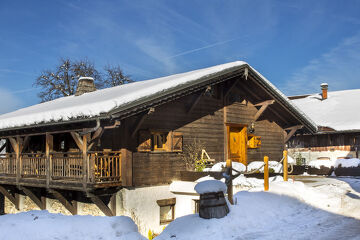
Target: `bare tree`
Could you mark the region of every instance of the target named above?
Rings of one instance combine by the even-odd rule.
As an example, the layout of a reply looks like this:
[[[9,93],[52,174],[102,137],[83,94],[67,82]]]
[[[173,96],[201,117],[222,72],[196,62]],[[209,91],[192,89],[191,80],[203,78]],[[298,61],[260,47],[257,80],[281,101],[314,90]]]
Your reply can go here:
[[[129,77],[123,74],[123,72],[119,66],[108,66],[104,68],[105,74],[100,73],[95,67],[94,64],[87,59],[83,59],[74,61],[67,58],[61,58],[57,66],[52,70],[44,70],[36,80],[34,86],[40,87],[42,89],[38,95],[43,103],[60,97],[69,96],[75,94],[78,78],[84,76],[93,78],[97,89],[100,89],[106,87],[111,87],[125,83],[132,82]]]
[[[114,66],[108,65],[104,67],[105,73],[105,78],[104,83],[108,86],[114,87],[115,86],[124,84],[128,83],[133,82],[130,78],[129,76],[125,75],[120,67],[121,66]]]

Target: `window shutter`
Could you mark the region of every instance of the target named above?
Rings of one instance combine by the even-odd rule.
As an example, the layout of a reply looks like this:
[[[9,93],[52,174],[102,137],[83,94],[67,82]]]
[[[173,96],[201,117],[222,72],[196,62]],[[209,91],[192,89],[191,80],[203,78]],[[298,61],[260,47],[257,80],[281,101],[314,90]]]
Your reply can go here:
[[[171,130],[167,135],[166,139],[166,143],[165,145],[166,151],[172,151],[173,147],[172,148],[173,144],[173,133]]]
[[[149,131],[145,130],[140,130],[139,133],[139,142],[138,151],[145,152],[151,151],[151,135]]]
[[[182,133],[178,132],[173,132],[172,143],[172,151],[177,152],[182,152],[183,148],[183,137]]]

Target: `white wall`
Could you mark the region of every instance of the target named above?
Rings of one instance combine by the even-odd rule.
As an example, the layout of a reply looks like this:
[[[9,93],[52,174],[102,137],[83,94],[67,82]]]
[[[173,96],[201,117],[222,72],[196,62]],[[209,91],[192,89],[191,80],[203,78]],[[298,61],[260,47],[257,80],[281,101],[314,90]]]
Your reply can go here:
[[[125,215],[131,217],[135,222],[138,226],[140,232],[146,237],[149,229],[153,232],[160,233],[163,229],[165,225],[160,225],[160,208],[156,201],[162,199],[168,199],[176,196],[169,191],[169,184],[164,186],[160,186],[137,188],[132,190],[128,189],[123,189],[118,192],[117,199],[117,215]],[[176,211],[176,205],[175,208]]]
[[[336,160],[339,157],[356,157],[356,152],[354,151],[344,151],[340,150],[328,151],[309,151],[311,150],[305,151],[299,151],[295,149],[289,149],[289,155],[291,155],[295,160],[299,153],[301,154],[301,157],[306,159],[306,164],[313,160],[317,160],[320,157],[329,157],[331,161],[332,160]]]

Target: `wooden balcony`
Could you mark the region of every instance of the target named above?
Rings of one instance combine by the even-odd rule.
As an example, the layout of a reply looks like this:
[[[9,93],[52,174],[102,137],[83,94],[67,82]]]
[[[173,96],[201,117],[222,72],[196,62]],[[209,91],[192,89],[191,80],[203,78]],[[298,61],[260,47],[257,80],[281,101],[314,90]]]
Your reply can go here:
[[[47,157],[46,153],[22,153],[17,157],[16,153],[6,154],[0,154],[0,184],[22,185],[25,186],[81,190],[117,186],[121,186],[121,153],[114,151],[107,151],[105,152],[88,152],[85,156],[80,152],[50,152]]]

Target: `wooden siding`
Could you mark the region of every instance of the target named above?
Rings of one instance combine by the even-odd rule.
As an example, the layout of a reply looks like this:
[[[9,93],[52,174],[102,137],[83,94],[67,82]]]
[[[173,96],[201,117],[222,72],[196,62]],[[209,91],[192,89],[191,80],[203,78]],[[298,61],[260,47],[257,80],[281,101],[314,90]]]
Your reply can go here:
[[[212,97],[206,96],[201,97],[197,104],[189,114],[187,112],[189,105],[196,99],[197,95],[195,94],[190,96],[185,97],[180,100],[158,107],[153,114],[146,117],[140,129],[160,129],[178,132],[183,134],[184,145],[193,143],[194,139],[201,141],[210,157],[218,161],[224,161],[224,134],[226,134],[224,127],[224,105],[221,100]],[[180,172],[186,169],[181,157],[181,153],[158,153],[152,152],[144,153],[136,151],[137,145],[127,146],[134,151],[133,158],[133,182],[134,186],[152,185],[165,184],[180,178]],[[255,135],[261,136],[262,140],[262,146],[257,149],[248,149],[248,162],[255,161],[262,161],[264,156],[268,155],[271,160],[280,160],[282,155],[283,148],[284,130],[274,123],[264,120],[255,123]],[[226,111],[227,115],[226,122],[250,125],[253,120],[257,110],[253,105],[249,104],[245,105],[238,102],[229,103]],[[128,126],[135,123],[136,119],[128,120]],[[137,143],[137,139],[132,139],[131,143]]]
[[[360,147],[360,133],[333,133],[317,135],[300,135],[292,137],[288,143],[289,148],[293,148],[300,149],[316,151],[329,151],[340,150],[353,151]]]

